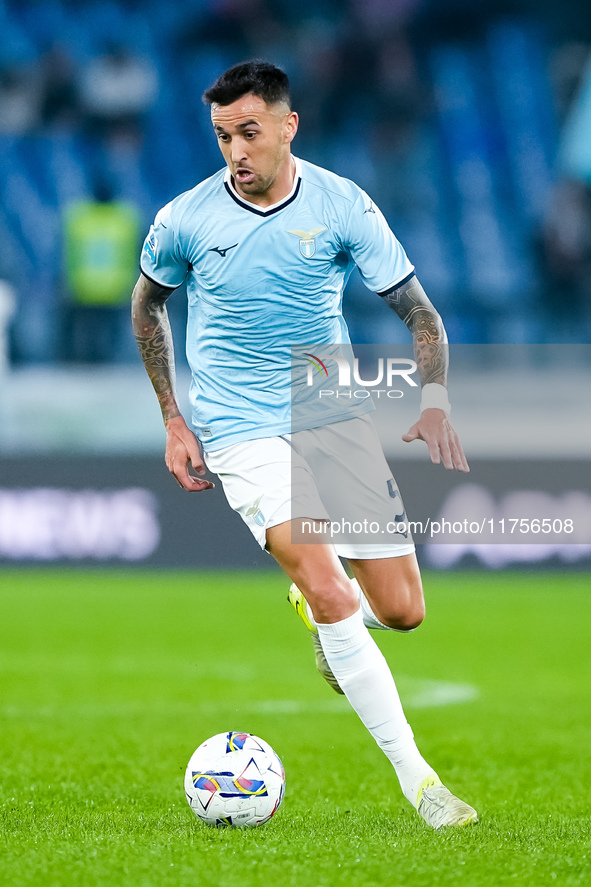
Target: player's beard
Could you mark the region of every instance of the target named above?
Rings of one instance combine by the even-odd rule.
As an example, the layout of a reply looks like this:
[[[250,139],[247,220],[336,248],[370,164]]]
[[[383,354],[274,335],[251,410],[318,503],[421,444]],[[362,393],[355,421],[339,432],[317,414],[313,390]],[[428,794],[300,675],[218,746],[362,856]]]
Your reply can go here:
[[[246,194],[254,196],[261,196],[267,193],[273,185],[275,181],[275,177],[271,177],[265,178],[253,171],[254,175],[252,181],[243,183],[236,177],[234,177],[234,183],[238,190],[242,190]]]
[[[275,156],[272,168],[270,173],[266,175],[248,167],[238,167],[237,172],[241,169],[248,169],[254,176],[252,181],[243,183],[239,179],[235,174],[233,177],[235,187],[240,191],[249,196],[264,197],[274,186],[281,169],[282,158]]]

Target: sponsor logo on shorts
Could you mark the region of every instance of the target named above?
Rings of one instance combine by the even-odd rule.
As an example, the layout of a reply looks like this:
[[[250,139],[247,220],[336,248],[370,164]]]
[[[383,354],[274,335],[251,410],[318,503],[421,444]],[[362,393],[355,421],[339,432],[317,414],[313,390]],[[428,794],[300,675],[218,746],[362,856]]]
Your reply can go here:
[[[259,506],[262,499],[262,494],[249,508],[246,512],[246,516],[251,518],[257,526],[263,527],[265,523],[265,518]]]

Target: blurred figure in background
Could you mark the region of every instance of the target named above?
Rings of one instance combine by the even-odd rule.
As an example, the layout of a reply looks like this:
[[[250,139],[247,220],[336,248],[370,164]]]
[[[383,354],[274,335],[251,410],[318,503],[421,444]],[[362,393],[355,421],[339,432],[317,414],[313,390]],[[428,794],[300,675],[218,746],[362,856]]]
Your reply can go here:
[[[16,311],[17,304],[15,291],[11,285],[0,278],[0,430],[6,426],[6,413],[7,409],[5,401],[7,387],[5,382],[10,370],[10,352],[9,335],[10,325]]]
[[[5,64],[0,67],[0,132],[15,135],[21,135],[31,132],[37,127],[40,117],[41,88],[38,73],[34,67],[20,64]]]
[[[541,262],[543,275],[542,306],[555,329],[572,341],[585,341],[591,333],[591,187],[584,182],[565,179],[556,184],[544,227],[541,254]]]
[[[40,67],[42,78],[41,105],[40,111],[42,124],[45,128],[76,129],[78,125],[80,110],[76,67],[65,45],[55,43],[40,60]]]
[[[10,365],[9,327],[16,310],[16,295],[12,286],[0,278],[0,380],[8,373]]]
[[[156,70],[150,61],[135,56],[124,45],[112,44],[104,54],[92,60],[83,74],[81,84],[81,100],[90,134],[105,138],[120,138],[141,141],[144,116],[154,104],[158,91],[158,79]]]
[[[140,216],[136,208],[129,203],[115,199],[111,186],[105,180],[97,179],[94,185],[94,199],[80,201],[68,207],[64,216],[64,266],[65,282],[69,299],[66,311],[64,346],[64,358],[80,362],[124,362],[135,356],[135,344],[129,332],[129,292],[137,275],[137,252],[140,239]]]
[[[591,334],[591,53],[588,45],[570,43],[554,55],[553,71],[558,107],[563,119],[557,161],[557,170],[559,177],[554,186],[540,238],[540,263],[542,275],[541,304],[554,331],[574,342],[585,342]]]

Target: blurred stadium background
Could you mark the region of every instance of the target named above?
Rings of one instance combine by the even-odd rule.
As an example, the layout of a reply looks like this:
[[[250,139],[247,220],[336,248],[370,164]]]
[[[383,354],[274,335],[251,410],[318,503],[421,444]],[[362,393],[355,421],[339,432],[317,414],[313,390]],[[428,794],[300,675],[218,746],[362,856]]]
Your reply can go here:
[[[486,489],[499,508],[523,487],[560,515],[579,508],[583,529],[572,546],[518,546],[466,548],[430,560],[432,565],[589,564],[591,555],[589,428],[580,418],[589,414],[591,306],[591,15],[584,2],[500,0],[485,2],[418,0],[208,0],[89,2],[0,0],[0,563],[138,563],[176,565],[269,566],[218,491],[197,502],[178,491],[163,466],[161,418],[129,330],[128,298],[141,240],[159,206],[220,168],[221,159],[200,94],[224,68],[248,57],[265,57],[288,70],[301,123],[295,153],[357,181],[375,198],[406,248],[430,297],[444,316],[451,343],[490,345],[485,375],[480,361],[461,360],[457,420],[471,440],[472,488]],[[346,311],[354,342],[404,342],[405,330],[388,309],[353,277],[346,294]],[[113,260],[112,244],[99,242],[86,259],[96,275],[111,270],[118,281],[105,302],[76,277],[82,234],[106,204],[119,211],[121,254]],[[452,490],[449,479],[434,481],[423,455],[392,442],[387,455],[408,461],[395,472],[436,513]],[[180,292],[169,302],[177,346],[182,351],[185,306]],[[483,413],[481,392],[495,389],[495,411]],[[509,343],[511,372],[494,350],[495,343]],[[218,544],[231,532],[237,543],[230,548]],[[391,440],[399,440],[406,413]]]

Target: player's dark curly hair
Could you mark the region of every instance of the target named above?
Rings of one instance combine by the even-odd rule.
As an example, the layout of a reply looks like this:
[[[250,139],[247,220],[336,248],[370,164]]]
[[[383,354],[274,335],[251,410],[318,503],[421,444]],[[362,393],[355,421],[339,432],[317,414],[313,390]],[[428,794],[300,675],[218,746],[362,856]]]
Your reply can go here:
[[[234,66],[224,72],[209,89],[204,92],[202,99],[205,104],[229,105],[243,96],[251,93],[262,98],[268,104],[274,104],[284,102],[291,108],[291,99],[288,78],[284,71],[272,64],[261,60],[252,60]]]

